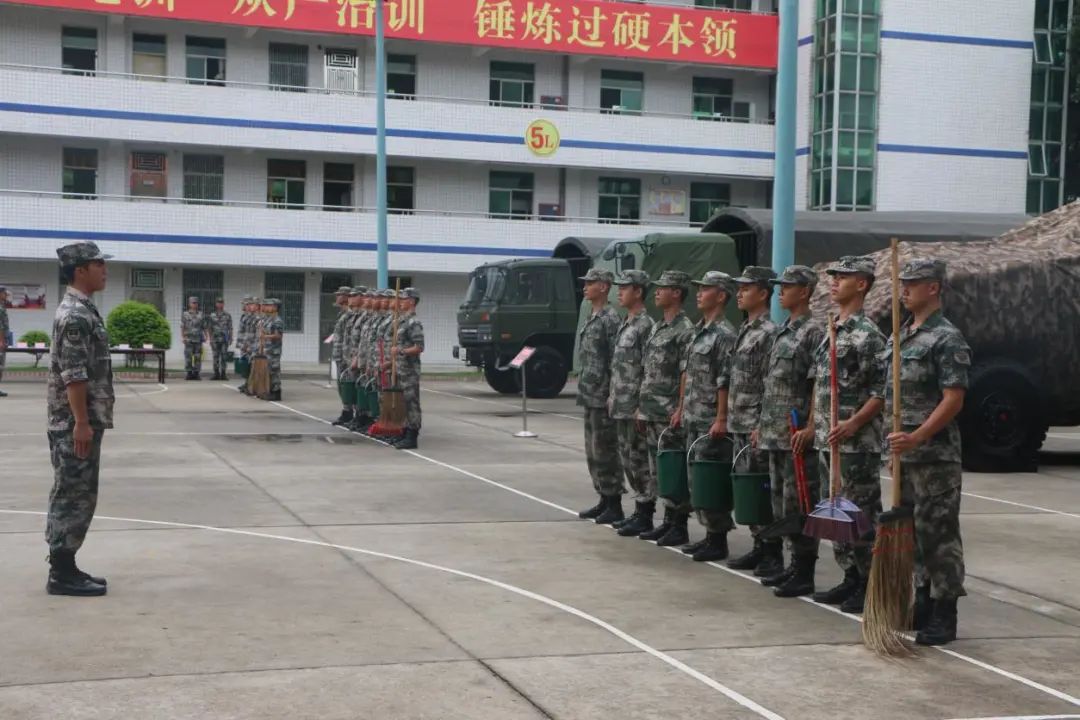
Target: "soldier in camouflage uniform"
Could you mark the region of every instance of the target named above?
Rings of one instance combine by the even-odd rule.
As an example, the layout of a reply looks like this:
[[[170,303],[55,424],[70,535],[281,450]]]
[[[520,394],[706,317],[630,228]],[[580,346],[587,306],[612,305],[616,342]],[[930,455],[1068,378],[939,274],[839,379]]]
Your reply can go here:
[[[635,494],[635,512],[628,518],[614,521],[612,525],[622,537],[637,536],[652,529],[656,502],[655,478],[650,469],[644,424],[638,419],[639,391],[643,374],[644,350],[654,323],[645,310],[644,300],[650,281],[649,275],[639,270],[626,270],[617,279],[619,305],[628,312],[616,334],[612,353],[610,389],[607,404],[609,415],[615,421],[620,465],[627,481]]]
[[[335,304],[338,310],[338,315],[335,322],[333,333],[331,360],[336,369],[340,393],[340,384],[346,376],[347,367],[344,350],[345,344],[343,329],[348,313],[347,305],[351,287],[347,286],[340,286],[335,293]],[[344,425],[351,421],[353,416],[353,407],[352,403],[343,398],[341,412],[338,418],[331,423],[336,426]]]
[[[900,388],[902,431],[887,435],[887,452],[899,457],[905,506],[913,506],[916,541],[916,642],[934,646],[950,642],[956,638],[958,597],[966,595],[963,584],[965,571],[959,519],[961,496],[961,444],[957,416],[962,409],[971,361],[971,350],[960,331],[942,315],[941,298],[946,279],[946,264],[941,260],[913,259],[900,272],[903,305],[913,315],[900,332]],[[889,361],[885,387],[885,418],[892,417],[892,369]],[[889,339],[886,357],[891,357],[893,340]]]
[[[885,348],[886,338],[862,311],[865,298],[874,282],[875,262],[871,257],[845,256],[827,270],[832,279],[830,294],[839,311],[836,327],[838,406],[838,426],[830,428],[831,375],[829,345],[827,336],[818,347],[815,358],[815,409],[813,413],[821,483],[826,488],[830,480],[830,446],[838,445],[842,483],[840,495],[858,505],[873,524],[881,510],[880,462],[884,369],[879,357]],[[834,558],[844,572],[843,581],[828,590],[813,594],[814,601],[839,606],[843,612],[862,613],[871,560],[870,543],[845,544],[833,542]]]
[[[592,312],[579,333],[579,375],[576,403],[584,408],[584,439],[586,459],[593,486],[599,499],[596,505],[579,513],[581,519],[594,519],[599,524],[610,524],[624,518],[622,495],[625,491],[618,455],[617,427],[606,409],[610,393],[611,363],[615,341],[621,321],[617,313],[608,303],[609,292],[615,278],[610,271],[592,268],[581,279],[584,283],[584,299],[592,304]]]
[[[247,394],[247,380],[250,370],[250,362],[253,351],[253,336],[254,326],[258,304],[253,296],[244,296],[243,300],[241,317],[238,323],[236,342],[236,353],[248,362],[248,371],[244,376],[244,382],[237,387],[242,393]]]
[[[281,367],[284,324],[278,313],[280,309],[281,301],[275,298],[268,298],[263,301],[262,309],[266,316],[261,329],[262,333],[263,348],[268,360],[270,379],[269,395],[266,399],[272,401],[280,401],[282,396]]]
[[[735,295],[735,282],[728,274],[718,271],[710,271],[694,284],[698,287],[697,305],[703,316],[696,326],[686,354],[683,390],[678,419],[686,434],[687,450],[690,462],[717,461],[730,465],[732,458],[732,442],[728,435],[727,419],[730,372],[736,332],[725,316],[726,306]],[[727,535],[734,527],[730,510],[698,509],[697,518],[706,530],[706,538],[681,549],[699,563],[726,559],[728,555]],[[676,510],[681,513],[690,509],[688,502]]]
[[[405,434],[399,439],[390,443],[398,449],[416,449],[418,445],[418,437],[422,423],[420,396],[421,358],[425,346],[423,325],[416,316],[416,307],[420,298],[419,290],[410,287],[402,290],[399,300],[401,315],[399,319],[397,334],[389,348],[389,355],[397,357],[397,375],[398,385],[402,388],[406,411]],[[386,366],[390,367],[389,358]]]
[[[0,381],[2,381],[5,364],[5,358],[7,347],[7,335],[10,329],[6,306],[7,298],[7,291],[5,287],[0,287]],[[0,397],[7,397],[6,393],[0,390]]]
[[[224,298],[218,297],[215,303],[215,309],[207,318],[207,326],[211,341],[214,373],[212,380],[228,380],[226,365],[228,350],[233,338],[233,323],[231,314],[224,309]]]
[[[672,425],[678,407],[682,374],[685,369],[685,353],[694,333],[694,326],[682,310],[690,285],[690,276],[685,272],[669,270],[663,272],[658,280],[653,283],[656,288],[654,295],[655,305],[663,314],[663,318],[655,323],[645,349],[643,377],[639,393],[639,417],[646,425],[650,470],[655,481],[657,469],[656,455],[662,435],[665,449],[685,448],[685,438],[682,428]],[[662,546],[684,545],[689,541],[687,526],[689,512],[664,497],[665,514],[662,523],[652,530],[639,535],[640,539],[653,541]]]
[[[106,288],[105,256],[94,243],[84,242],[65,246],[57,250],[62,276],[69,285],[57,309],[53,325],[47,395],[48,411],[48,436],[54,475],[45,534],[49,549],[50,570],[46,590],[53,595],[100,596],[107,592],[106,580],[83,572],[75,564],[75,555],[82,545],[92,521],[97,503],[101,449],[104,431],[113,427],[114,398],[109,341],[104,322],[91,299],[92,294]]]
[[[184,345],[186,380],[200,380],[203,346],[207,341],[207,324],[205,316],[199,309],[198,298],[193,296],[188,298],[188,309],[182,314],[181,323],[181,333]]]
[[[777,328],[768,315],[772,291],[770,283],[776,276],[771,267],[747,266],[740,277],[736,278],[738,308],[747,314],[747,320],[739,327],[733,357],[728,399],[728,428],[733,440],[738,461],[733,469],[743,473],[768,473],[768,455],[754,445],[752,436],[759,420],[769,355]],[[755,535],[752,551],[730,561],[727,566],[734,569],[754,570],[758,576],[772,575],[782,569],[782,544],[774,542],[767,543],[756,537],[757,527],[751,525],[750,530]]]
[[[357,384],[367,387],[371,384],[378,382],[380,369],[375,363],[371,349],[375,342],[375,333],[382,320],[382,314],[380,310],[381,298],[379,290],[369,289],[362,297],[359,311],[361,316],[354,325],[355,335],[353,355]],[[355,417],[349,428],[355,431],[365,432],[376,419],[370,412],[364,412]]]
[[[339,321],[343,335],[341,342],[341,353],[343,360],[343,366],[339,377],[345,386],[346,397],[345,401],[350,419],[343,423],[348,429],[353,430],[365,419],[357,411],[355,404],[356,386],[361,374],[356,360],[360,334],[367,315],[363,308],[367,290],[362,286],[346,288],[346,302],[345,311]]]
[[[817,274],[807,266],[791,265],[771,283],[780,286],[779,305],[790,314],[776,332],[769,356],[756,435],[756,447],[768,453],[773,515],[777,519],[812,511],[818,502],[818,477],[811,410],[813,406],[813,372],[815,355],[823,336],[823,330],[810,313],[809,302],[817,283]],[[789,598],[812,594],[819,541],[798,532],[787,537],[791,553],[791,564],[773,575],[763,577],[762,585],[773,587],[775,596]],[[800,508],[795,478],[793,450],[801,455],[805,465],[810,507],[806,510]],[[798,419],[798,432],[793,436],[791,430],[791,415],[794,410]]]

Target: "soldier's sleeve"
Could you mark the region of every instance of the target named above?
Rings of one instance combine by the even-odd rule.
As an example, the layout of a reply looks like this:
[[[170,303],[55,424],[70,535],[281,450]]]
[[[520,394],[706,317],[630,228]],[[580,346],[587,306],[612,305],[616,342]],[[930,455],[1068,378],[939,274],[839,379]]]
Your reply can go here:
[[[9,322],[6,307],[0,306],[0,342],[6,341],[6,335],[9,330]]]
[[[714,347],[714,353],[716,353],[716,377],[715,379],[718,389],[728,389],[730,385],[730,377],[736,337],[734,334],[724,333],[718,337]]]
[[[968,385],[968,372],[971,365],[971,349],[958,331],[954,331],[934,345],[934,360],[937,371],[939,387],[943,389],[950,388],[966,389]]]
[[[873,332],[868,333],[866,338],[859,348],[860,387],[868,387],[870,397],[884,399],[884,389],[887,381],[885,355],[886,357],[886,337],[875,328]]]
[[[815,360],[816,351],[825,336],[825,329],[820,325],[815,323],[807,330],[801,350],[801,355],[800,362],[804,364],[801,369],[808,378],[812,380],[814,377],[816,361]]]
[[[419,346],[422,352],[425,348],[425,342],[423,326],[419,320],[415,320],[410,324],[409,331],[409,346]]]
[[[695,329],[693,325],[686,324],[677,335],[675,339],[678,348],[679,366],[680,373],[685,372],[691,345],[695,334]]]
[[[73,383],[89,381],[88,366],[89,360],[90,326],[85,319],[69,315],[58,330],[60,335],[59,350],[58,354],[61,377],[65,385]]]
[[[607,347],[607,352],[606,359],[609,364],[614,354],[618,334],[621,321],[617,313],[612,312],[607,319],[605,327],[605,336]]]

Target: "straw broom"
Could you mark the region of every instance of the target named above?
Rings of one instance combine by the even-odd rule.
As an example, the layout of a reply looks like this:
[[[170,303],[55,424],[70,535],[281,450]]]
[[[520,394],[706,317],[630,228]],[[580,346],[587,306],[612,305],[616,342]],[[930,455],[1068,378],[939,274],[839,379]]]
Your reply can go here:
[[[378,424],[382,434],[394,436],[402,434],[406,418],[406,411],[402,389],[397,386],[397,353],[391,353],[391,374],[390,387],[381,392],[380,401],[380,415]],[[398,343],[399,311],[397,302],[400,295],[400,277],[395,282],[395,296],[394,312],[392,324],[391,347]]]
[[[257,354],[252,358],[247,385],[249,394],[265,400],[269,394],[270,382],[270,374],[267,356],[264,353],[264,342],[260,333],[259,349]]]
[[[903,633],[911,628],[914,555],[914,529],[912,508],[902,506],[901,465],[898,454],[891,456],[892,492],[892,508],[887,512],[881,514],[873,548],[872,564],[868,581],[862,634],[865,645],[879,654],[895,656],[909,655],[912,651]],[[892,300],[892,415],[893,433],[902,431],[900,404],[900,320],[898,242],[894,237],[891,243]]]

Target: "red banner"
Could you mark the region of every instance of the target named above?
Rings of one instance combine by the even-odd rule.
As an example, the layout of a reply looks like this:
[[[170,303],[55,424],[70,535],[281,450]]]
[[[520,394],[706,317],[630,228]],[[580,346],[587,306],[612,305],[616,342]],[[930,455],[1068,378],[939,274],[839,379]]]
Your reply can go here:
[[[386,36],[395,38],[565,53],[705,64],[774,69],[777,61],[778,21],[776,16],[706,9],[599,0],[385,0]],[[12,0],[15,4],[309,32],[364,35],[374,34],[375,0]]]

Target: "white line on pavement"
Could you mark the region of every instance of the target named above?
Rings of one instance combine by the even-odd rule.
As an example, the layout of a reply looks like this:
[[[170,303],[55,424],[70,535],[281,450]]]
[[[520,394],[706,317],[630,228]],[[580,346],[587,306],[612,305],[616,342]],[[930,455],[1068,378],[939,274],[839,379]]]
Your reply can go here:
[[[477,398],[465,395],[440,390],[436,390],[428,388],[421,388],[422,391],[430,393],[464,399],[473,402],[496,405],[516,409],[520,409],[519,404],[481,398]],[[536,414],[553,416],[581,422],[583,419],[582,417],[534,409],[529,409],[529,414]]]
[[[968,492],[961,493],[966,496],[1005,504],[1024,508],[1073,518],[1080,519],[1080,514],[1061,511],[1053,509],[991,497]]]

